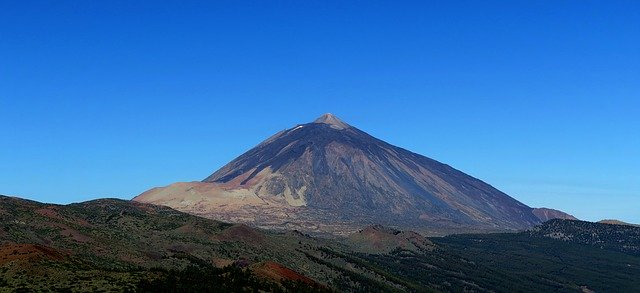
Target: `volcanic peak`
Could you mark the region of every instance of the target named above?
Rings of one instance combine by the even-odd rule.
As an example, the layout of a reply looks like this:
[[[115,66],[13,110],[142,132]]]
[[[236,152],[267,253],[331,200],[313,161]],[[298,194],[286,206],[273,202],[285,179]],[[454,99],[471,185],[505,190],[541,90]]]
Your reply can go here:
[[[329,124],[332,128],[341,130],[344,129],[351,127],[350,125],[341,120],[337,117],[334,115],[330,113],[326,113],[321,116],[312,122],[315,123]]]

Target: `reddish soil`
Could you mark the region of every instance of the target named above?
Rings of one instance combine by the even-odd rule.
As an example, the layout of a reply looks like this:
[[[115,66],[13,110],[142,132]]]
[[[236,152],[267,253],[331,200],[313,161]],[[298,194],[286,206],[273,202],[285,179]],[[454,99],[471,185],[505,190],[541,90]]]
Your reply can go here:
[[[0,246],[0,265],[17,260],[23,260],[30,261],[38,259],[42,259],[63,260],[66,256],[53,248],[38,245],[30,244],[9,244],[7,245]]]
[[[243,174],[237,177],[230,181],[220,185],[226,188],[238,188],[244,185],[240,184],[249,177],[255,170],[255,168],[254,168],[250,170],[249,170]]]
[[[46,206],[48,207],[38,209],[35,211],[36,213],[49,218],[60,220],[64,220],[58,213],[57,208],[53,206]]]
[[[314,286],[319,286],[319,284],[313,280],[303,275],[280,264],[268,261],[263,263],[259,264],[252,268],[252,269],[256,275],[279,282],[286,280],[294,281],[301,281],[307,284]]]
[[[35,210],[36,213],[43,216],[59,221],[71,221],[80,225],[84,227],[88,227],[93,226],[85,220],[83,219],[66,219],[62,216],[60,215],[58,211],[59,207],[51,205],[52,206],[46,206],[46,207]]]
[[[50,226],[55,227],[62,229],[60,232],[60,235],[72,238],[74,241],[83,243],[90,242],[93,240],[91,238],[68,226],[60,223],[49,223]]]

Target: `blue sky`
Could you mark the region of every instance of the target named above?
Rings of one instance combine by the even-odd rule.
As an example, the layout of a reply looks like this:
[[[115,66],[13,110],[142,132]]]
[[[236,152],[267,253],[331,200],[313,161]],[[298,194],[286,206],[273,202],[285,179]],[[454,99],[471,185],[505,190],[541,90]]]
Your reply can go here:
[[[0,192],[46,202],[67,203],[102,197],[130,198],[150,188],[175,182],[199,180],[277,131],[310,121],[330,111],[349,123],[384,140],[451,165],[489,183],[529,205],[559,208],[587,221],[611,217],[640,224],[640,1],[479,1],[149,1],[13,1],[0,5]]]

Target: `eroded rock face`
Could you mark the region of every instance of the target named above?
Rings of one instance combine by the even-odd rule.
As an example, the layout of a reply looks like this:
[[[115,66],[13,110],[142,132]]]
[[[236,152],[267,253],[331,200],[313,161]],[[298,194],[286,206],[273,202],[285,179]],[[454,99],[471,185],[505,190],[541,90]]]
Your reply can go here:
[[[370,224],[382,224],[410,228],[430,227],[439,228],[521,229],[530,227],[540,222],[530,208],[489,185],[444,164],[377,139],[328,113],[311,123],[303,124],[278,133],[229,163],[205,179],[202,183],[209,192],[201,192],[194,201],[193,188],[183,196],[176,190],[168,196],[166,191],[156,189],[137,196],[135,200],[167,205],[185,211],[220,218],[220,213],[236,213],[236,219],[252,213],[271,220],[251,220],[256,225],[266,227],[282,225],[308,232],[305,226],[327,226],[353,223],[351,232]],[[231,194],[244,194],[241,200],[236,200]],[[224,204],[218,198],[225,198]]]

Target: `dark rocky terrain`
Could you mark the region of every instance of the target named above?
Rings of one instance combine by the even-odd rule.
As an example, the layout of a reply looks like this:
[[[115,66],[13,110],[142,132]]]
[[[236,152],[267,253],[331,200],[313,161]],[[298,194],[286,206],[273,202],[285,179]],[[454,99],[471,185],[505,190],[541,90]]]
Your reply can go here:
[[[571,216],[549,209],[535,210],[482,181],[444,164],[377,139],[329,114],[325,114],[312,123],[302,124],[278,133],[243,154],[208,177],[202,182],[178,183],[162,188],[155,188],[135,197],[135,201],[165,205],[190,213],[220,220],[246,223],[258,227],[284,229],[296,229],[311,233],[326,233],[347,235],[366,226],[377,224],[415,230],[432,235],[478,231],[523,230],[554,217],[566,218]]]

